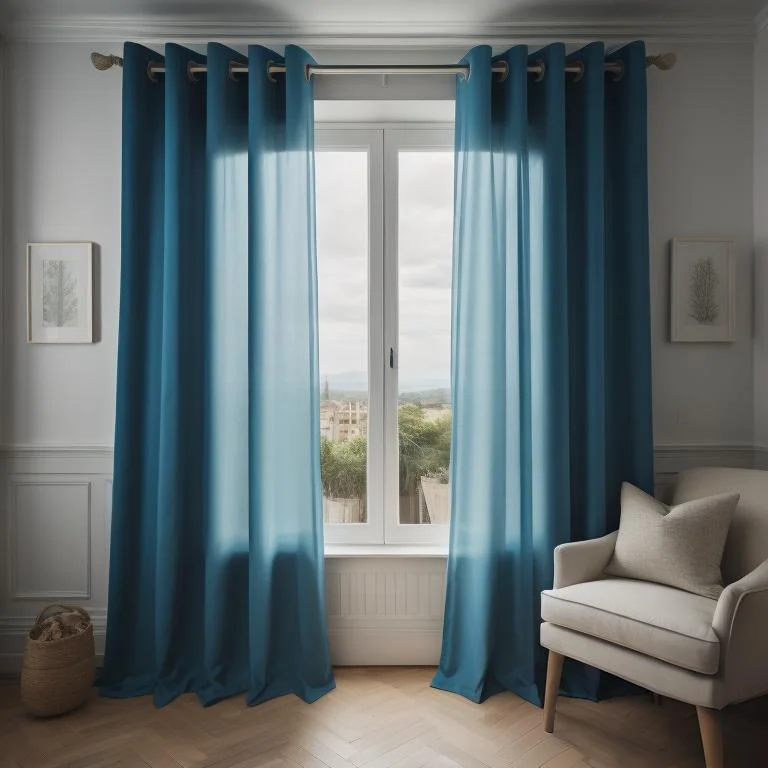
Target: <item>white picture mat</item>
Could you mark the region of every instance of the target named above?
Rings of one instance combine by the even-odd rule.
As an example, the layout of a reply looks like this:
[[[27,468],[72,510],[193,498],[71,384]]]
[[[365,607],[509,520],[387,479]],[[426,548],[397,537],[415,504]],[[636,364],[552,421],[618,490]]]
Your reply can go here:
[[[93,242],[63,242],[61,243],[28,243],[27,248],[27,312],[28,343],[91,343],[93,339]],[[43,296],[44,290],[44,264],[49,261],[66,262],[68,273],[74,280],[73,294],[77,301],[76,321],[72,325],[65,327],[57,327],[44,322]]]
[[[733,241],[716,238],[673,238],[671,248],[670,313],[670,341],[675,342],[733,342],[736,337],[735,275],[735,245]],[[702,260],[711,264],[717,277],[712,293],[712,300],[716,309],[716,316],[711,322],[703,323],[692,317],[690,293],[691,289],[692,271]]]

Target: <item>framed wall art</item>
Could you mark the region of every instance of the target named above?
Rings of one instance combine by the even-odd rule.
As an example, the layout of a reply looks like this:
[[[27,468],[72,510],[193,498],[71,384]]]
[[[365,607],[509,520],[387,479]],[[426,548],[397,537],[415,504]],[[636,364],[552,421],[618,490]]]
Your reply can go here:
[[[27,243],[27,339],[29,343],[91,343],[93,339],[93,242],[60,242],[56,243]]]
[[[734,342],[736,335],[735,243],[729,240],[713,238],[676,237],[671,241],[670,300],[670,341],[675,342]]]

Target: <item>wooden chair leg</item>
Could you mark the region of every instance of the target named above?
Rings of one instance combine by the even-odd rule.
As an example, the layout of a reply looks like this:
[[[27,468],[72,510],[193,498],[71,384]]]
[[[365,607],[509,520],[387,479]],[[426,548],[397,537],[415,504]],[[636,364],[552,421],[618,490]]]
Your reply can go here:
[[[545,692],[544,711],[544,728],[547,733],[552,733],[554,728],[555,713],[558,694],[564,661],[563,655],[550,650],[548,656],[548,662]]]
[[[724,763],[722,728],[720,714],[718,710],[697,706],[697,713],[705,759],[706,768],[724,768]]]

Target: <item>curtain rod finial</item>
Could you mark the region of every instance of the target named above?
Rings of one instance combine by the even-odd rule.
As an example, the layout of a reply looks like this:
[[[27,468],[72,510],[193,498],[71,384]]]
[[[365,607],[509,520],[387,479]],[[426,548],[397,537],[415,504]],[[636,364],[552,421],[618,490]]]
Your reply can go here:
[[[90,57],[92,64],[97,70],[102,71],[110,69],[113,66],[123,67],[123,58],[113,55],[107,55],[96,52],[92,52]]]
[[[667,53],[648,56],[646,58],[647,67],[654,66],[660,70],[667,71],[674,67],[676,60],[676,54],[671,52]]]

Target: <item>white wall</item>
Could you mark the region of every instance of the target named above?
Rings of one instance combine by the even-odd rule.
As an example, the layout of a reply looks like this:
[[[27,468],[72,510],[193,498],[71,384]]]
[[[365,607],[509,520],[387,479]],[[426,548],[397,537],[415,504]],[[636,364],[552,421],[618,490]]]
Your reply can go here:
[[[90,50],[117,50],[113,44],[10,44],[6,64],[7,103],[2,104],[7,130],[3,168],[7,226],[3,230],[5,284],[0,293],[2,333],[0,435],[0,541],[7,542],[8,564],[0,569],[0,666],[17,664],[25,627],[41,605],[54,599],[81,600],[94,615],[100,644],[104,627],[110,508],[120,241],[120,72],[97,73],[88,62]],[[750,285],[752,238],[752,52],[749,45],[663,45],[677,51],[679,63],[672,72],[649,74],[649,136],[655,429],[657,444],[657,482],[663,488],[684,465],[714,463],[751,465],[753,383]],[[396,649],[417,652],[419,664],[435,660],[439,646],[444,560],[374,561],[339,559],[328,565],[328,606],[334,658],[366,663],[359,650],[390,654],[389,661],[408,662]],[[27,241],[89,239],[99,244],[101,268],[101,342],[83,346],[30,345],[26,344],[24,246]],[[675,235],[723,235],[737,240],[739,261],[738,341],[731,345],[672,345],[667,342],[667,240]]]
[[[754,290],[755,302],[754,368],[754,440],[760,451],[763,465],[768,469],[768,29],[759,35],[755,46],[754,67],[754,214],[755,270]]]
[[[6,270],[3,371],[4,397],[0,445],[111,445],[113,438],[116,328],[119,287],[120,167],[120,72],[99,73],[91,67],[88,55],[98,44],[10,45],[7,68],[8,98],[8,150],[6,167]],[[649,74],[649,149],[655,433],[657,443],[751,443],[753,425],[751,316],[752,228],[752,53],[748,45],[675,45],[679,64],[670,72]],[[25,343],[25,288],[24,245],[28,240],[91,239],[100,246],[102,322],[100,343],[82,346],[30,346]],[[674,235],[720,235],[735,239],[738,246],[738,341],[729,345],[669,344],[668,340],[668,240]]]
[[[6,71],[7,103],[7,140],[4,166],[6,199],[4,325],[2,434],[0,444],[31,445],[110,445],[113,440],[116,341],[119,290],[120,216],[121,89],[119,71],[101,75],[89,63],[90,45],[10,45]],[[101,342],[90,345],[30,345],[26,344],[25,243],[43,240],[91,240],[98,244],[101,284]]]
[[[653,336],[654,393],[654,430],[656,443],[751,443],[753,426],[752,397],[752,76],[752,53],[750,45],[673,45],[679,59],[673,71],[649,74],[649,175]],[[669,256],[668,243],[673,236],[722,236],[737,241],[737,341],[732,344],[669,344],[668,313]]]

